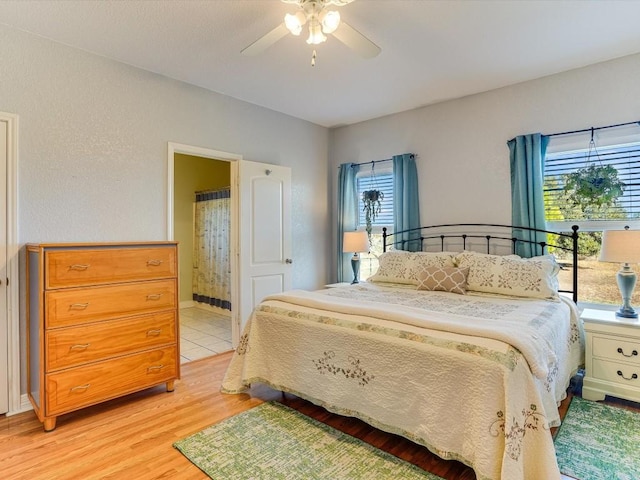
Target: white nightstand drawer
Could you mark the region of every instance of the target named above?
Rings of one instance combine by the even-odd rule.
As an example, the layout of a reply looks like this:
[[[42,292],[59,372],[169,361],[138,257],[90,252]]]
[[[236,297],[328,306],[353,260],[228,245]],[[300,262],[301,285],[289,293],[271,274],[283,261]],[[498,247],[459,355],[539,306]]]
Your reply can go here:
[[[627,341],[613,337],[607,337],[594,335],[592,338],[592,356],[617,361],[622,361],[640,365],[640,341]]]
[[[616,362],[599,359],[594,358],[592,362],[592,368],[591,377],[616,383],[622,383],[629,386],[640,387],[640,368],[632,365]]]
[[[640,321],[634,319],[618,318],[613,310],[585,309],[581,315],[586,335],[585,370],[582,393],[583,398],[596,401],[604,400],[607,395],[623,398],[640,403]]]

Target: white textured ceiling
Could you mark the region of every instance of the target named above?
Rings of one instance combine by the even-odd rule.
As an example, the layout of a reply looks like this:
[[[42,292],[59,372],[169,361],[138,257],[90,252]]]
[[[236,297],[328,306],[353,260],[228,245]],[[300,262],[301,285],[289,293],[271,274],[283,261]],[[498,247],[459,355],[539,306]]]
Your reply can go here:
[[[275,0],[0,0],[0,23],[94,53],[328,127],[352,123],[492,89],[640,52],[640,1],[590,0],[523,1],[453,0],[359,0],[340,8],[342,18],[382,48],[380,56],[365,61],[332,37],[317,48],[317,66],[310,67],[311,49],[301,37],[286,36],[257,57],[244,57],[239,51],[278,25],[286,13],[297,11],[295,7]]]

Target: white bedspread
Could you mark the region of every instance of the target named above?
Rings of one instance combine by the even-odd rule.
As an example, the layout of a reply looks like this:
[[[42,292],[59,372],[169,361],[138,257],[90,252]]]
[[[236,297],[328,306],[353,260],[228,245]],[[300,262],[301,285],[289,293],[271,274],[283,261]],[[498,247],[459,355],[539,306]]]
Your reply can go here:
[[[478,479],[560,479],[549,427],[559,425],[557,402],[563,399],[570,378],[583,359],[582,333],[575,306],[566,300],[555,302],[490,296],[460,295],[363,284],[356,286],[312,292],[295,291],[269,297],[253,313],[223,381],[222,391],[236,394],[256,381],[296,394],[337,413],[357,417],[385,431],[397,433],[422,444],[443,458],[459,460],[475,469]]]

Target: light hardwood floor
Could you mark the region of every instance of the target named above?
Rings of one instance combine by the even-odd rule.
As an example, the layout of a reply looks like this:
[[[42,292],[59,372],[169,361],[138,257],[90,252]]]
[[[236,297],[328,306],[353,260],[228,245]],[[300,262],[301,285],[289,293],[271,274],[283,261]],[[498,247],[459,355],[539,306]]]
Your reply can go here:
[[[400,457],[448,480],[472,480],[476,477],[471,469],[456,462],[443,461],[425,449],[403,438],[380,431],[356,419],[336,415],[291,395],[284,395],[265,387],[254,387],[249,394],[225,395],[219,392],[220,385],[231,356],[231,352],[182,365],[182,379],[177,381],[174,393],[167,393],[162,386],[62,416],[58,419],[57,428],[46,434],[32,412],[0,419],[0,478],[5,480],[104,479],[206,479],[205,475],[171,446],[174,442],[221,420],[269,400],[279,400],[304,413]],[[562,409],[564,414],[569,401],[564,401]]]

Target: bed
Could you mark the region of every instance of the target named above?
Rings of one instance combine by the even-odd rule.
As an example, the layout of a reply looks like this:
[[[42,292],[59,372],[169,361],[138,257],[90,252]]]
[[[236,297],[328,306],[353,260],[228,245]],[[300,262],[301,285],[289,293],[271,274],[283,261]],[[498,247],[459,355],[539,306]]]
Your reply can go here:
[[[479,480],[560,479],[549,428],[560,424],[558,405],[584,356],[584,337],[577,310],[577,277],[574,269],[572,290],[562,291],[557,286],[558,262],[545,252],[552,246],[542,241],[539,256],[521,258],[512,253],[520,240],[511,226],[466,224],[426,227],[420,238],[424,251],[413,253],[389,249],[391,235],[384,234],[385,250],[377,273],[365,283],[315,291],[291,291],[268,297],[253,312],[223,380],[222,392],[239,394],[256,382],[297,395],[338,414],[357,417],[384,431],[399,434],[426,447],[444,459],[456,459],[473,468]],[[572,233],[553,238],[570,237],[571,260],[577,261],[577,227]],[[435,241],[438,251],[430,251]],[[506,228],[506,236],[497,232]]]

